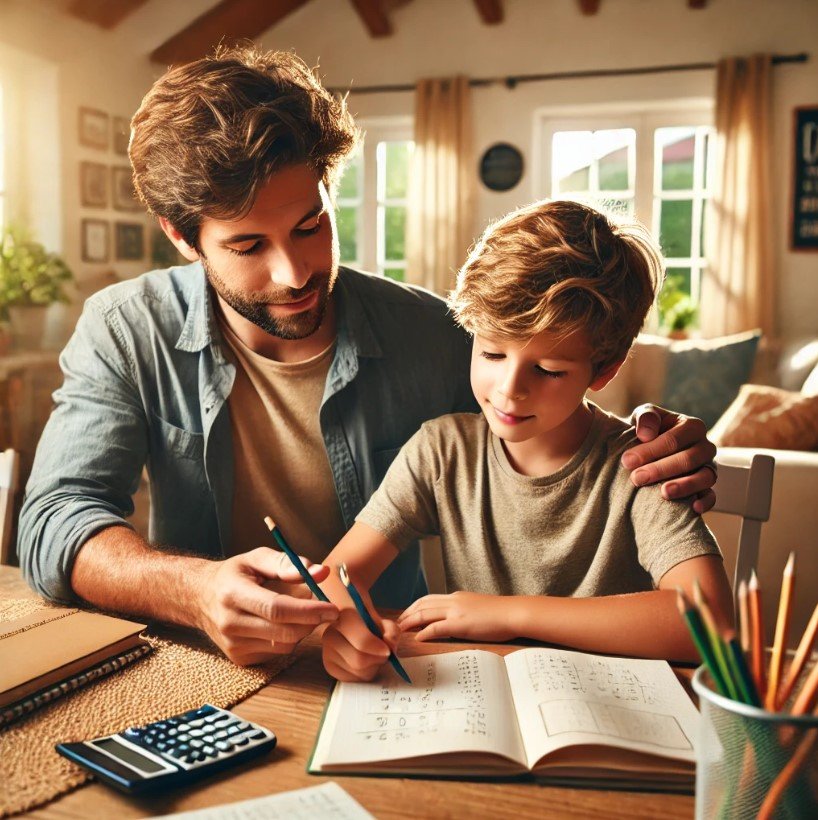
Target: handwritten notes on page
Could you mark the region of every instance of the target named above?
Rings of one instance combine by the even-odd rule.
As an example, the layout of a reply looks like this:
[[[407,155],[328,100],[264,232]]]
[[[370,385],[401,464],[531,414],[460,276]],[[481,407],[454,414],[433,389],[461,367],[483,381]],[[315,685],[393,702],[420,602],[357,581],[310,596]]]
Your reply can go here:
[[[153,820],[236,820],[374,820],[373,816],[336,783],[328,782],[321,785],[267,796],[261,798],[154,818]]]
[[[344,764],[409,758],[451,752],[486,751],[505,756],[523,765],[524,756],[514,715],[514,709],[502,658],[486,651],[470,651],[410,658],[402,661],[413,682],[410,687],[389,671],[376,682],[343,684],[336,691],[324,722],[336,721],[329,748],[315,750],[326,763]]]
[[[651,753],[663,754],[682,760],[694,760],[693,739],[696,734],[698,713],[668,664],[662,661],[612,658],[562,650],[533,648],[512,652],[505,660],[521,731],[531,766],[546,753],[568,746],[580,744],[602,744]]]

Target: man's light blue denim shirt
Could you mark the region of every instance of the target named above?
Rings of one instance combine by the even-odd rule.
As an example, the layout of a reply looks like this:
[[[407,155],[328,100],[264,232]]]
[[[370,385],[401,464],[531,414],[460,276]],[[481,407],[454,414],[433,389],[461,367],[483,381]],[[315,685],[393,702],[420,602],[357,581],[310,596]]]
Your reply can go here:
[[[39,444],[19,521],[18,553],[24,577],[37,592],[57,602],[75,602],[69,579],[76,554],[89,538],[106,527],[127,524],[143,465],[148,465],[151,501],[150,542],[219,559],[229,543],[233,489],[233,457],[228,402],[236,369],[227,359],[202,266],[197,263],[150,273],[110,287],[88,299],[76,329],[60,358],[65,383],[54,394],[55,406]],[[469,385],[470,342],[436,295],[342,267],[335,289],[338,336],[320,411],[320,423],[344,520],[348,528],[381,480],[396,453],[424,421],[452,412],[477,410]],[[416,547],[397,559],[372,591],[377,604],[402,608],[424,591]],[[258,448],[265,448],[264,430],[259,431]]]

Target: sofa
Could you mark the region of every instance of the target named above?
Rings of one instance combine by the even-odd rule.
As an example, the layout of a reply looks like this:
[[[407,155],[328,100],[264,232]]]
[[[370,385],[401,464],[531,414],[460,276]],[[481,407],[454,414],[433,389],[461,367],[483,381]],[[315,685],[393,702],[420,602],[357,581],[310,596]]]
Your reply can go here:
[[[748,465],[755,453],[766,453],[776,458],[770,518],[762,527],[758,571],[761,588],[767,642],[772,643],[782,572],[791,550],[796,553],[796,582],[789,645],[796,645],[818,601],[818,398],[818,339],[799,339],[788,344],[768,345],[755,332],[705,341],[674,341],[663,337],[640,335],[618,376],[604,390],[589,394],[591,399],[609,411],[625,416],[640,403],[651,402],[706,419],[712,440],[719,446],[719,458]],[[735,517],[710,511],[705,517],[724,553],[727,572],[732,583],[740,521]],[[678,392],[678,383],[685,382],[685,390]]]

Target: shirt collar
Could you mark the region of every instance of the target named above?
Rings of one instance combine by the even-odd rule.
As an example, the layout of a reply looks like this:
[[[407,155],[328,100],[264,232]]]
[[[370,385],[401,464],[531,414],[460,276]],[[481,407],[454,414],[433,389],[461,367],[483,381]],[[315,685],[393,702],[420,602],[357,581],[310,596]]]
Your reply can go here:
[[[196,262],[189,266],[186,273],[189,277],[190,285],[188,306],[185,322],[180,335],[175,345],[176,349],[188,352],[198,352],[210,345],[214,338],[219,336],[216,326],[216,320],[210,295],[210,291],[201,262]]]

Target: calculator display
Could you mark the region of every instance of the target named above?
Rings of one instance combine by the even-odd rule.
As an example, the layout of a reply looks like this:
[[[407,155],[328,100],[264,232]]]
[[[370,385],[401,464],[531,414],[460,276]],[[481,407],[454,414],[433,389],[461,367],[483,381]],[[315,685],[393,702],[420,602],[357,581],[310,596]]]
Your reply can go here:
[[[151,773],[164,771],[166,767],[142,755],[130,747],[122,744],[111,738],[104,738],[93,742],[93,745],[146,773]]]

